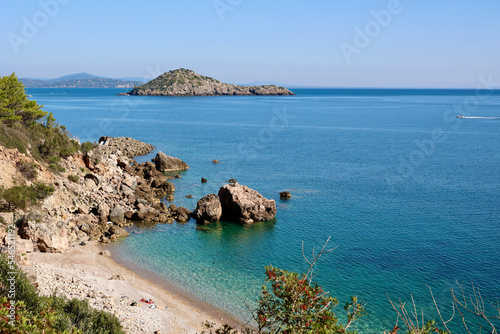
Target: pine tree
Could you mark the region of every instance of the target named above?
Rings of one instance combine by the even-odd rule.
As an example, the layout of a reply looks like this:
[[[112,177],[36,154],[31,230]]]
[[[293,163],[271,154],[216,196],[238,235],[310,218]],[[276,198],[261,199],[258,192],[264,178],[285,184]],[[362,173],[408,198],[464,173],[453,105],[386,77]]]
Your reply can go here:
[[[18,80],[14,72],[11,76],[0,77],[0,123],[5,122],[10,122],[19,120],[26,124],[30,123],[46,116],[48,114],[41,109],[43,106],[37,104],[36,101],[32,101],[27,98],[24,85]]]

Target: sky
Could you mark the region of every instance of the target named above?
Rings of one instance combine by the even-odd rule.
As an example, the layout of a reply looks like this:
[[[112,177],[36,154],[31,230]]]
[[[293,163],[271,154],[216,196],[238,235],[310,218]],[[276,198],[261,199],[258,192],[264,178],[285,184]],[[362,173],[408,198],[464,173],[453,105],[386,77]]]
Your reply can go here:
[[[338,87],[455,88],[477,88],[479,77],[490,78],[492,82],[500,82],[500,0],[419,0],[316,0],[306,1],[286,0],[186,0],[182,1],[156,0],[145,1],[113,0],[100,1],[90,0],[4,0],[0,17],[0,76],[8,75],[14,72],[20,77],[39,78],[53,78],[74,73],[84,72],[107,77],[143,77],[151,79],[167,71],[182,67],[230,83],[248,83],[258,81],[270,81],[291,85]]]

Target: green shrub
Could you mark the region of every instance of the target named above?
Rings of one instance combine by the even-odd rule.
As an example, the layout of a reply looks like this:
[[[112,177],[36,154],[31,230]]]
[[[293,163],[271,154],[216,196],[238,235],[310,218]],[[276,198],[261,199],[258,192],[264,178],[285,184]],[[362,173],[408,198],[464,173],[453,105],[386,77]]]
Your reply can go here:
[[[12,210],[15,208],[25,209],[32,204],[36,203],[36,198],[33,193],[28,187],[24,186],[14,186],[7,189],[2,189],[2,197],[8,204],[8,209]]]
[[[17,168],[21,173],[23,176],[29,180],[31,180],[35,179],[38,175],[38,166],[35,162],[19,161],[17,164]]]
[[[48,167],[49,170],[53,173],[58,175],[59,174],[65,171],[65,168],[60,165],[56,163],[50,163]]]
[[[264,331],[289,333],[352,333],[348,329],[356,318],[364,314],[363,304],[358,303],[357,297],[352,297],[350,302],[344,307],[347,312],[348,322],[345,326],[339,323],[334,311],[338,303],[337,299],[328,295],[319,285],[313,282],[309,272],[301,274],[269,266],[266,269],[266,280],[263,286],[256,314],[256,319],[259,330]]]
[[[41,200],[53,194],[55,190],[53,186],[44,184],[42,183],[35,183],[30,187],[33,189],[36,199]]]
[[[77,175],[69,175],[68,178],[70,181],[75,183],[79,181],[78,180],[81,178]]]
[[[61,157],[65,158],[77,152],[80,148],[78,142],[69,138],[60,128],[56,128],[54,129],[49,129],[50,132],[46,134],[46,139],[38,146],[38,150],[41,156],[45,160],[54,157]]]
[[[81,144],[81,152],[85,154],[89,152],[95,148],[95,144],[87,141]]]
[[[25,209],[30,206],[36,204],[38,200],[41,200],[53,194],[54,190],[53,186],[46,185],[42,183],[35,183],[29,186],[25,185],[16,186],[6,189],[0,188],[0,197],[8,203],[8,209],[11,210],[15,208]]]

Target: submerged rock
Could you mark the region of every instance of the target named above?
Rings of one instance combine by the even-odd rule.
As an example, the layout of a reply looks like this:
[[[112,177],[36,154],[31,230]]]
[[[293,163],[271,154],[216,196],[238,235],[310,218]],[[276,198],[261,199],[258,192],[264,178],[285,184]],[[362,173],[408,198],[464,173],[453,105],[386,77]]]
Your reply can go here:
[[[200,199],[197,203],[197,207],[193,213],[193,217],[197,220],[197,222],[202,224],[206,224],[214,222],[219,221],[222,215],[222,208],[220,200],[217,194],[209,194]]]
[[[231,183],[220,188],[218,195],[221,203],[223,218],[230,220],[239,221],[245,223],[250,223],[270,220],[274,218],[276,214],[276,208],[275,201],[264,198],[260,193],[243,185],[240,185],[236,183]]]

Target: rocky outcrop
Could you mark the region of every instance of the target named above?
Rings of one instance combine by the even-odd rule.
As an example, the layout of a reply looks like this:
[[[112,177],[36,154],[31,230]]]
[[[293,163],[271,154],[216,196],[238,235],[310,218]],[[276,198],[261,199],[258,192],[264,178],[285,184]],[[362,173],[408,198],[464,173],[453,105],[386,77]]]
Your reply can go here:
[[[290,199],[292,197],[290,193],[291,192],[285,191],[284,192],[280,192],[280,199]]]
[[[43,252],[51,252],[49,253],[63,252],[69,249],[68,231],[61,222],[55,225],[45,223],[50,221],[46,216],[31,214],[24,216],[20,222],[18,233],[21,238],[26,241],[30,240],[32,244],[29,248],[35,248]],[[27,246],[25,242],[25,249]]]
[[[132,158],[136,156],[140,156],[148,154],[154,149],[154,146],[128,137],[112,137],[104,136],[99,139],[99,145],[100,145],[106,148],[107,147],[121,151],[126,157]]]
[[[174,185],[167,180],[171,179],[157,169],[154,163],[148,162],[140,165],[127,155],[147,153],[153,148],[149,145],[131,139],[103,137],[100,144],[85,155],[79,153],[58,162],[65,170],[56,176],[39,164],[37,182],[42,182],[54,186],[54,193],[30,209],[34,214],[25,215],[21,211],[22,223],[17,224],[17,234],[23,249],[47,252],[65,252],[69,247],[95,240],[105,243],[129,235],[123,227],[132,224],[134,220],[138,221],[162,223],[171,223],[175,220],[188,221],[191,213],[185,208],[172,212],[159,199],[175,191]],[[0,146],[0,154],[6,151],[5,157],[10,159],[6,164],[0,164],[1,175],[0,186],[12,186],[7,181],[14,177],[21,177],[14,167],[19,159],[30,160],[30,158],[14,150],[7,150]],[[0,227],[0,253],[5,246],[6,230]],[[127,150],[125,155],[120,149]]]
[[[223,219],[238,221],[245,223],[250,223],[270,220],[274,218],[276,214],[276,208],[275,201],[264,198],[260,193],[243,185],[239,185],[238,183],[232,183],[221,187],[218,194],[221,203]]]
[[[157,169],[161,172],[181,171],[189,169],[189,167],[185,162],[180,159],[173,157],[169,156],[162,152],[158,152],[156,156],[153,160],[151,161],[155,163],[156,169]]]
[[[197,207],[193,213],[193,216],[199,224],[206,224],[214,222],[219,221],[222,215],[222,208],[220,200],[218,195],[214,194],[209,194],[200,199],[197,203]]]
[[[296,95],[292,92],[284,87],[278,87],[274,85],[252,86],[242,86],[224,83],[212,78],[200,75],[191,70],[182,69],[173,70],[165,73],[145,84],[135,88],[127,94],[132,95],[175,96],[204,96],[227,95]]]

